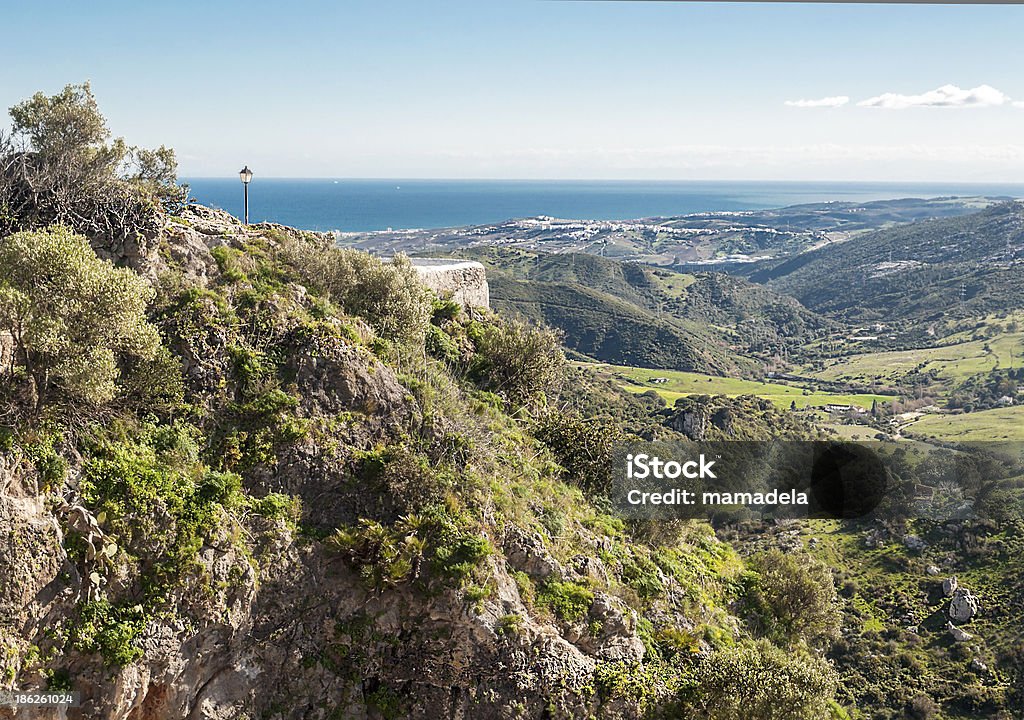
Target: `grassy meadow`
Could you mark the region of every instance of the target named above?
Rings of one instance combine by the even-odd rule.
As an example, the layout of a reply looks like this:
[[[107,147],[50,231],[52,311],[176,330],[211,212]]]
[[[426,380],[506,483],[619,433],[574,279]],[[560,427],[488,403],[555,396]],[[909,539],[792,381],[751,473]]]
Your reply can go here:
[[[1021,354],[1024,347],[1024,333],[1014,332],[987,339],[969,340],[955,344],[923,349],[858,354],[826,361],[822,369],[805,368],[802,372],[827,380],[844,381],[860,384],[882,383],[888,385],[898,384],[901,378],[912,372],[926,373],[934,371],[940,389],[948,390],[953,386],[975,375],[999,368],[1019,367],[1022,362]]]
[[[733,397],[744,395],[754,395],[768,399],[779,408],[789,408],[794,402],[797,408],[815,407],[833,404],[855,405],[869,409],[875,399],[880,403],[892,401],[892,396],[873,394],[845,394],[815,391],[777,382],[763,382],[733,378],[713,376],[690,372],[652,369],[604,364],[593,364],[599,371],[613,377],[623,388],[639,394],[653,389],[670,403],[681,397],[693,395],[722,395]],[[656,379],[665,378],[664,383],[652,382]]]
[[[946,441],[976,442],[983,441],[1024,441],[1024,406],[1015,406],[955,415],[947,414],[928,414],[906,426],[903,431],[911,434]]]

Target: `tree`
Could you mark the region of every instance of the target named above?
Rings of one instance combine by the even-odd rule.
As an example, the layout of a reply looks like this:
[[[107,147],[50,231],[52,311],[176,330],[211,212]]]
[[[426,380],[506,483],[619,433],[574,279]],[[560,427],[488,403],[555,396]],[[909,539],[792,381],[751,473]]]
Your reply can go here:
[[[153,151],[130,147],[120,138],[112,138],[88,83],[67,86],[53,97],[40,93],[10,108],[14,136],[0,136],[0,236],[20,230],[30,230],[61,223],[91,237],[117,241],[157,232],[160,225],[158,206],[174,212],[187,200],[187,188],[176,185],[174,152],[165,146]]]
[[[155,359],[160,346],[159,334],[146,320],[145,309],[154,292],[131,270],[115,268],[95,255],[87,240],[65,227],[57,226],[40,231],[18,233],[0,240],[0,329],[9,332],[15,346],[9,374],[23,368],[33,386],[38,410],[58,389],[66,398],[96,405],[110,400],[116,395],[120,361],[128,357]]]
[[[97,151],[110,136],[105,119],[100,113],[90,85],[88,82],[80,85],[68,85],[57,95],[47,96],[40,92],[10,108],[14,132],[26,136],[33,150],[44,157],[65,156],[71,154],[83,154]]]
[[[786,554],[778,550],[770,550],[754,557],[751,562],[752,573],[747,578],[747,605],[763,632],[778,643],[790,646],[805,642],[812,647],[819,648],[829,645],[839,634],[841,619],[833,579],[827,566],[806,554]]]

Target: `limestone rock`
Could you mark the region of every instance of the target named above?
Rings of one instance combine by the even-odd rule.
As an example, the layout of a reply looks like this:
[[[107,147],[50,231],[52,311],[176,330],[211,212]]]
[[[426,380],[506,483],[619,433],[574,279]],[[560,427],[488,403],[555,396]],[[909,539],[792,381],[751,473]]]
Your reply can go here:
[[[933,564],[929,564],[925,569],[925,573],[930,576],[935,576],[939,575],[941,571],[939,567]]]
[[[537,533],[529,534],[521,529],[514,527],[507,532],[504,543],[504,549],[509,563],[514,569],[524,572],[534,578],[544,579],[553,576],[559,576],[563,574],[563,570],[560,564],[548,551],[541,536]]]
[[[947,630],[956,642],[960,643],[970,641],[973,637],[973,635],[959,628],[951,622],[947,621]]]
[[[942,587],[943,593],[945,597],[951,597],[958,588],[958,581],[955,576],[951,576],[943,581]]]
[[[489,308],[489,289],[484,266],[480,262],[454,259],[426,258],[415,258],[411,261],[422,283],[442,297],[448,297],[466,307]]]
[[[709,423],[708,412],[701,407],[692,411],[683,411],[678,413],[671,419],[669,423],[672,428],[684,434],[692,440],[701,441],[705,439]]]
[[[903,545],[909,550],[913,552],[922,552],[927,546],[923,539],[914,534],[908,534],[903,537]]]
[[[966,622],[972,619],[979,611],[979,605],[976,597],[966,588],[960,587],[953,594],[949,609],[949,615],[952,620],[958,622]]]

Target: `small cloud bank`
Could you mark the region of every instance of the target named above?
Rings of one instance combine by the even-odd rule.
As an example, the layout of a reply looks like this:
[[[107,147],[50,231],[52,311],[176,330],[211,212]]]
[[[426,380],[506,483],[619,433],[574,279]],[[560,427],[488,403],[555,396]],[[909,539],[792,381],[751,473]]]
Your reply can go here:
[[[849,103],[850,99],[848,96],[834,96],[817,99],[810,99],[788,100],[783,103],[787,106],[801,108],[823,108],[821,107],[832,108],[841,107]]]
[[[858,102],[857,106],[864,107],[891,109],[905,109],[919,107],[959,108],[966,107],[992,107],[1010,104],[1010,97],[989,85],[981,85],[974,88],[964,89],[950,84],[918,95],[909,95],[894,93],[886,93]],[[1021,107],[1022,103],[1012,103]]]

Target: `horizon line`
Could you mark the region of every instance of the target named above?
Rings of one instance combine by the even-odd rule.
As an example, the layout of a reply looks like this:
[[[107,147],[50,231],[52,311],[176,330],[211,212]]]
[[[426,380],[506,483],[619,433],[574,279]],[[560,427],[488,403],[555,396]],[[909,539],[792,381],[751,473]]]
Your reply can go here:
[[[856,184],[894,185],[901,184],[934,185],[999,185],[1024,186],[1024,176],[1019,180],[895,179],[805,179],[711,178],[598,178],[560,177],[556,178],[534,177],[416,177],[386,176],[274,175],[260,176],[254,173],[254,179],[279,180],[375,181],[382,182],[539,182],[660,183],[771,183],[816,184]],[[194,175],[182,174],[179,180],[237,180],[237,172],[224,175]],[[572,0],[576,1],[669,2],[698,2],[703,0]],[[783,2],[789,0],[754,0],[760,2]]]

